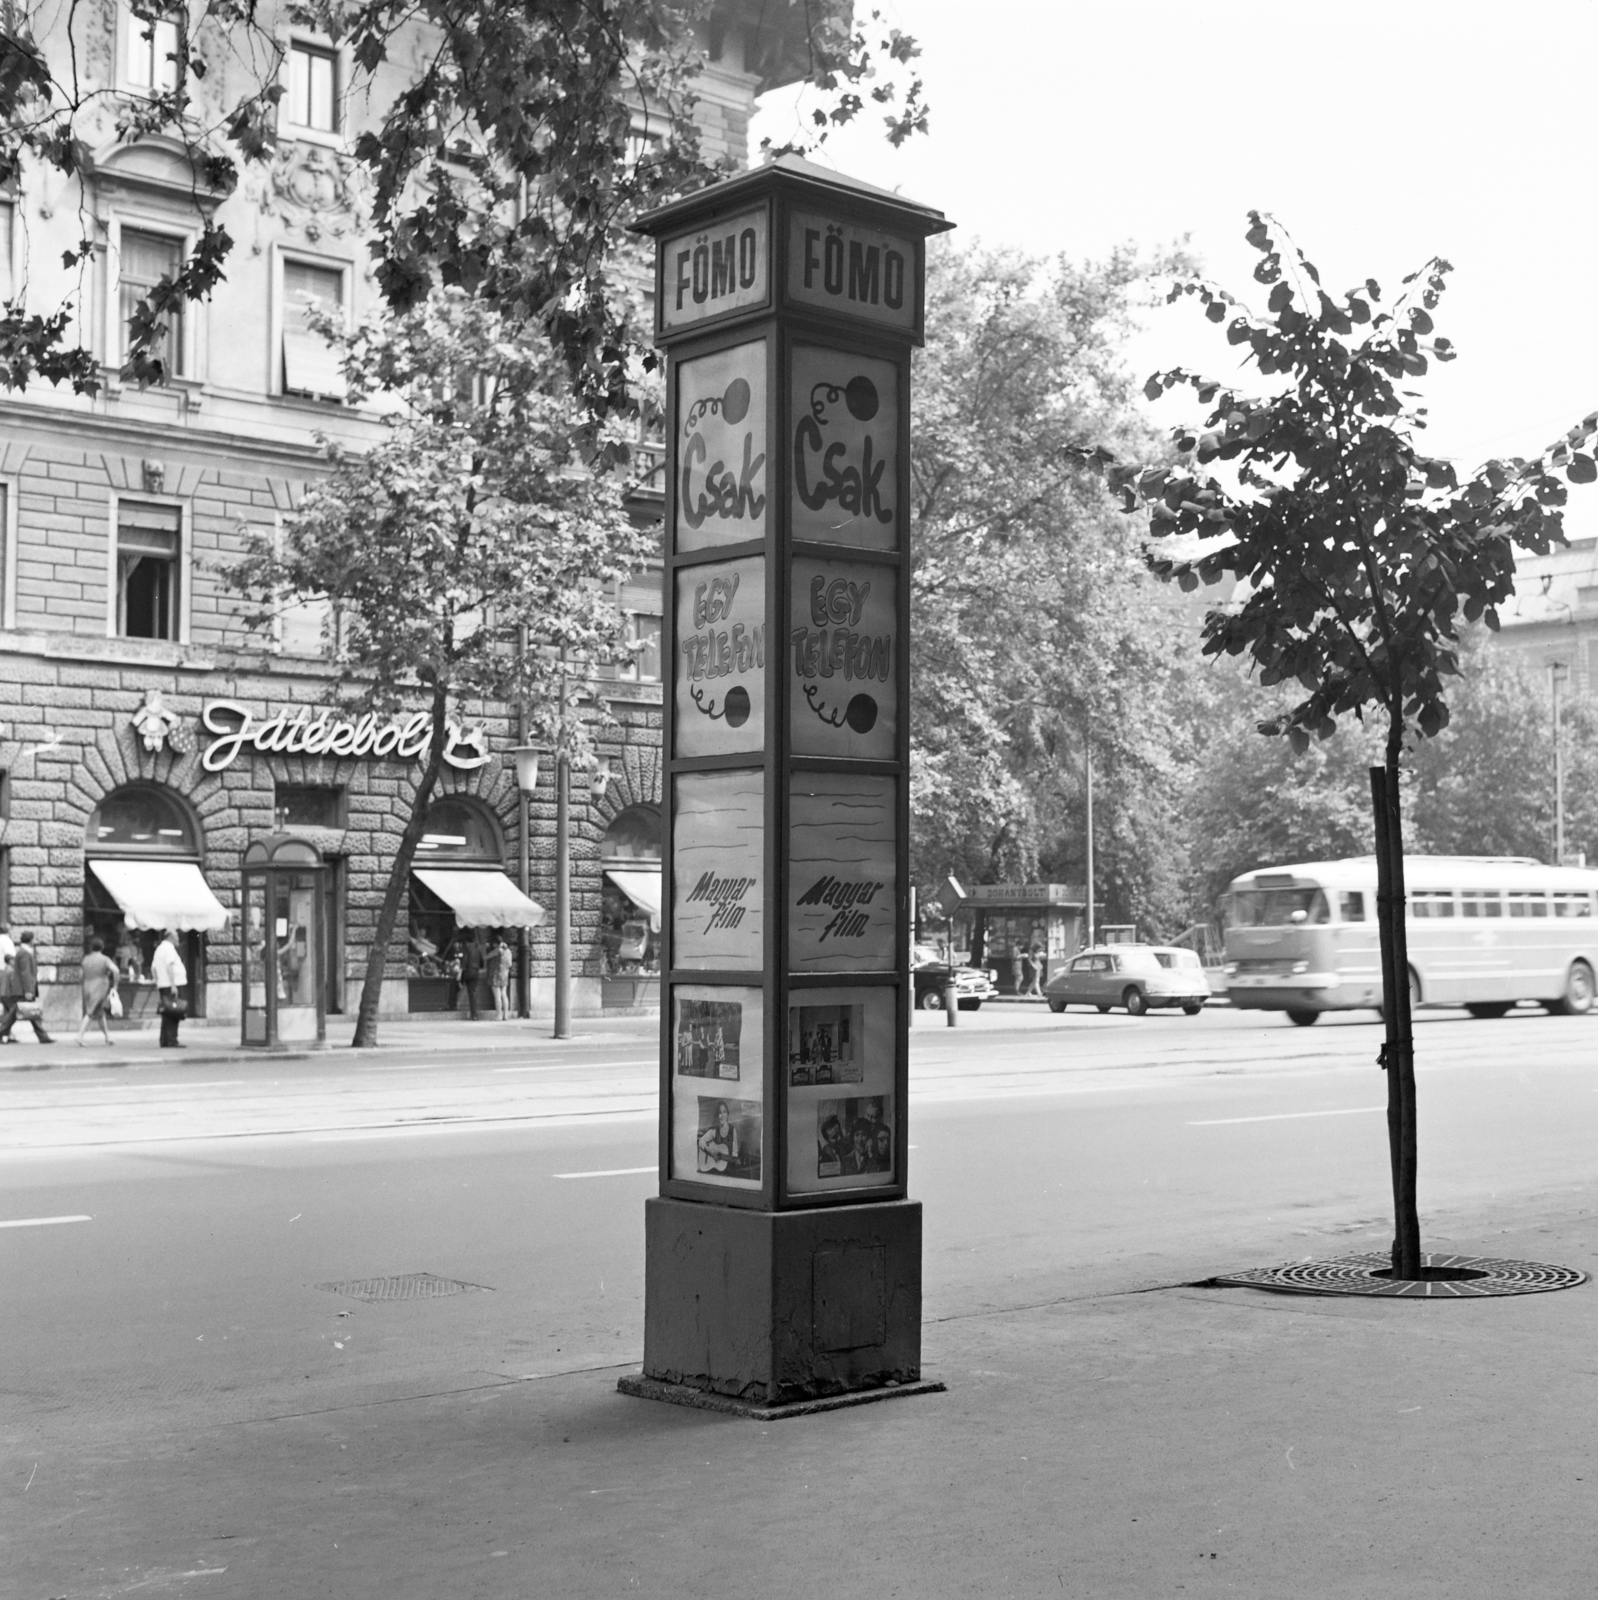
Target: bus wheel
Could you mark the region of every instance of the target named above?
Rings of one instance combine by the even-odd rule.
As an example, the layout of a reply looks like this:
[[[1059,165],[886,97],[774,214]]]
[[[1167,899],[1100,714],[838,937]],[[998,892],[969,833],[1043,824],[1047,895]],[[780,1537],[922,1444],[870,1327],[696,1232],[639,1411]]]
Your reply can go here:
[[[1465,1008],[1472,1017],[1480,1019],[1494,1019],[1504,1017],[1512,1008],[1514,1002],[1478,1002],[1466,1004]]]
[[[1320,1015],[1319,1011],[1300,1009],[1289,1009],[1286,1013],[1291,1022],[1298,1026],[1309,1026],[1318,1022]]]
[[[1561,1015],[1584,1015],[1592,1009],[1595,996],[1595,980],[1592,968],[1584,960],[1576,960],[1570,967],[1564,994],[1560,999],[1547,1006],[1551,1013]]]
[[[1412,966],[1409,970],[1409,1001],[1411,1013],[1422,1004],[1422,995],[1419,977]],[[1377,1009],[1378,1016],[1385,1022],[1386,1016],[1385,1004],[1378,1004]]]

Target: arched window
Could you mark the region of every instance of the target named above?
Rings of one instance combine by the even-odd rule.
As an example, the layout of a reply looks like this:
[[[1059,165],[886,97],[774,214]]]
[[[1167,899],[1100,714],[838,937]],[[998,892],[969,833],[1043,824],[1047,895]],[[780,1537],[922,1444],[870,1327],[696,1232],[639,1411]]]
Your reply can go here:
[[[606,866],[648,862],[658,864],[661,859],[662,818],[658,807],[646,804],[627,807],[610,823],[601,845],[601,857]]]
[[[505,857],[504,845],[497,819],[480,803],[464,798],[452,797],[433,802],[428,809],[415,859],[416,867],[482,865],[502,869]]]
[[[111,792],[92,813],[86,829],[85,848],[91,855],[120,856],[168,855],[199,859],[201,852],[197,829],[182,804],[172,792],[155,785],[130,785]]]

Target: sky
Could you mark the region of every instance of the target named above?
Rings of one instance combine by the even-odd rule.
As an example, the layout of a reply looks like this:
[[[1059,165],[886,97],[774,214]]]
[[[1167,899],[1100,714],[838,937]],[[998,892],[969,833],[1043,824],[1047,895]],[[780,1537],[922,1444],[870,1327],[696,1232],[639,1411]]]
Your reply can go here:
[[[887,20],[918,38],[932,130],[895,152],[873,113],[828,141],[812,159],[945,211],[961,241],[1094,260],[1122,242],[1153,250],[1186,237],[1205,274],[1261,310],[1265,292],[1250,276],[1257,255],[1242,241],[1250,208],[1273,212],[1336,292],[1373,276],[1392,299],[1402,277],[1439,255],[1455,267],[1436,322],[1460,353],[1419,383],[1431,412],[1426,447],[1467,471],[1489,456],[1533,454],[1598,406],[1598,223],[1589,169],[1598,42],[1598,0],[1523,0],[1518,4],[1234,0],[1215,6],[1132,0],[875,0]],[[1227,379],[1238,359],[1192,299],[1153,312],[1128,357],[1138,374],[1181,363]],[[751,140],[790,138],[807,103],[784,90],[765,97]],[[1568,536],[1598,537],[1598,485],[1571,489]],[[1161,426],[1195,418],[1181,399],[1150,408]]]

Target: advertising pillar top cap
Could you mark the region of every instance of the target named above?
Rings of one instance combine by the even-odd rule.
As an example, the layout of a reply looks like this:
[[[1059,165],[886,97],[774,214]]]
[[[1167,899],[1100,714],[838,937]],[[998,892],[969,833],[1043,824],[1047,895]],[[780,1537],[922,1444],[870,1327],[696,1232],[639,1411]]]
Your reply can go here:
[[[956,226],[941,211],[820,166],[788,153],[722,182],[715,183],[646,214],[631,225],[630,231],[656,238],[768,193],[784,193],[796,198],[874,214],[922,238],[951,230]]]
[[[657,240],[655,337],[659,345],[779,313],[836,327],[848,326],[916,345],[922,341],[925,239],[954,226],[941,212],[787,154],[749,172],[713,184],[638,219],[631,230]]]

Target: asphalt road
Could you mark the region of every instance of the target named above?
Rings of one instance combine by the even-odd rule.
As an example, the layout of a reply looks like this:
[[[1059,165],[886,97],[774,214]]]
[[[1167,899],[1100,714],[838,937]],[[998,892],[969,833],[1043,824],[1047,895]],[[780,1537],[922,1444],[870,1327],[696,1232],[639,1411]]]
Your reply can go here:
[[[595,1043],[531,1045],[525,1058],[360,1061],[344,1054],[275,1068],[155,1067],[114,1072],[78,1065],[0,1080],[0,1349],[5,1351],[6,1437],[15,1462],[41,1443],[84,1448],[148,1429],[257,1417],[466,1387],[481,1379],[579,1371],[640,1359],[642,1318],[642,1201],[654,1189],[653,1034],[643,1025]],[[917,1017],[912,1053],[911,1193],[926,1203],[926,1314],[931,1321],[1206,1277],[1230,1267],[1384,1243],[1389,1233],[1379,1028],[1360,1017],[1294,1030],[1279,1018],[1214,1009],[1195,1019],[989,1009],[949,1030],[941,1018]],[[1425,1013],[1417,1027],[1427,1245],[1491,1251],[1483,1220],[1588,1185],[1598,1132],[1598,1022],[1522,1012],[1496,1022]],[[449,1297],[366,1304],[320,1285],[420,1272],[476,1286]]]

